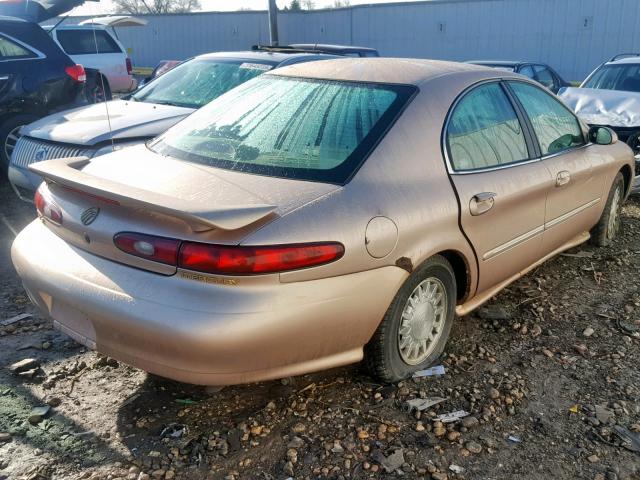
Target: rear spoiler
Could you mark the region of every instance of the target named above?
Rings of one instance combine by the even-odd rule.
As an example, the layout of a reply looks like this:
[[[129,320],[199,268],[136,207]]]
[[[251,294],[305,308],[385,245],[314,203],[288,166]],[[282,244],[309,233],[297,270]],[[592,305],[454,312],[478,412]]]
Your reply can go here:
[[[214,228],[225,230],[237,230],[263,219],[276,210],[276,205],[225,206],[212,208],[208,205],[199,204],[195,201],[189,201],[133,187],[110,180],[85,173],[79,170],[90,162],[87,157],[71,157],[73,158],[55,159],[31,164],[28,168],[48,181],[88,195],[105,202],[134,208],[145,209],[178,218],[186,222],[194,232],[210,230]]]

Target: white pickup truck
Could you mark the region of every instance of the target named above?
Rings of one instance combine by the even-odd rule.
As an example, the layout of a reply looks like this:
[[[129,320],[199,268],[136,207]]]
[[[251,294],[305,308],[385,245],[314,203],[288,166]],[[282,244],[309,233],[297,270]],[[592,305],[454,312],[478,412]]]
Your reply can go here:
[[[43,27],[69,56],[75,62],[82,65],[86,68],[92,68],[100,71],[99,86],[104,82],[104,97],[109,100],[112,92],[130,92],[138,87],[132,71],[132,63],[124,47],[118,39],[114,27],[135,26],[146,25],[147,21],[128,16],[110,16],[85,20],[77,25],[57,25]]]

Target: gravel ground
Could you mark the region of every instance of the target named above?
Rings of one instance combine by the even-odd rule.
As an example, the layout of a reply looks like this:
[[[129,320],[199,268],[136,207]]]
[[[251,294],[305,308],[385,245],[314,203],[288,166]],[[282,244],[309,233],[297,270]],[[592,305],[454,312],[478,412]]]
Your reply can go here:
[[[564,479],[640,479],[640,455],[620,435],[640,432],[640,294],[637,282],[640,264],[640,201],[632,198],[623,209],[624,232],[613,247],[600,250],[586,244],[550,261],[504,291],[481,310],[457,321],[442,363],[447,373],[388,385],[379,384],[355,366],[281,381],[230,387],[217,393],[157,378],[85,349],[57,331],[32,308],[11,265],[9,253],[13,235],[33,218],[32,207],[19,203],[5,183],[0,185],[0,322],[23,313],[32,316],[0,328],[0,479],[270,479],[303,478]],[[446,399],[422,411],[407,411],[407,400],[435,397]],[[459,410],[470,412],[466,419],[444,424],[434,417]],[[25,359],[14,373],[9,366]]]

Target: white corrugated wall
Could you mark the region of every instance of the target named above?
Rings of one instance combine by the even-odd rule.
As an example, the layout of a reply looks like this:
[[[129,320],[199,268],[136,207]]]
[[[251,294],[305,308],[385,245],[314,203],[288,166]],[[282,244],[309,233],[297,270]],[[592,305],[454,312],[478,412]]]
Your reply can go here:
[[[383,55],[458,60],[481,59],[520,59],[546,62],[552,65],[568,80],[581,80],[601,62],[620,52],[640,51],[639,21],[640,17],[640,0],[431,0],[426,2],[356,6],[342,9],[278,14],[281,44],[298,42],[338,43],[377,47]],[[266,12],[240,12],[222,13],[207,12],[193,14],[144,16],[149,22],[147,27],[118,29],[119,38],[131,50],[134,63],[139,66],[152,66],[162,59],[183,59],[203,52],[246,49],[257,43],[267,43],[269,38]]]

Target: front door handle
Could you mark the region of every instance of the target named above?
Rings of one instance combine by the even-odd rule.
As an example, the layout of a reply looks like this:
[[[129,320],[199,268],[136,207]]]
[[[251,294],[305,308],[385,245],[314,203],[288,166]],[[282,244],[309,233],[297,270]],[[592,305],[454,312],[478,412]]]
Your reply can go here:
[[[495,202],[495,198],[497,194],[492,192],[483,192],[474,195],[470,200],[469,207],[471,215],[475,216],[480,215],[490,210],[493,206]]]
[[[556,186],[559,187],[563,186],[569,183],[571,178],[570,172],[565,170],[558,172],[556,179]]]

